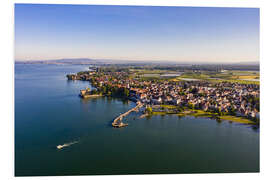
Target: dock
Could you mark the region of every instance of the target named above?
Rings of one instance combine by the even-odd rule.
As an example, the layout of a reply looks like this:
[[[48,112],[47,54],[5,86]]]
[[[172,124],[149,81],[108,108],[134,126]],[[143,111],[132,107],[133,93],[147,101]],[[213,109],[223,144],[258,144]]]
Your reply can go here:
[[[134,111],[138,112],[139,110],[143,105],[141,102],[137,102],[137,106],[124,113],[120,115],[116,118],[113,120],[112,125],[113,127],[117,127],[118,128],[128,126],[128,124],[127,123],[123,123],[122,120],[125,116],[129,115],[130,113]]]

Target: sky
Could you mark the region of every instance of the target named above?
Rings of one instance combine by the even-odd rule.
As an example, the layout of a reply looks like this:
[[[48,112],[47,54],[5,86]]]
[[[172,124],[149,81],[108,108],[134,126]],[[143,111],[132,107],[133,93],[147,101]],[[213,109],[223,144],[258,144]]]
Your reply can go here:
[[[156,61],[195,62],[211,62],[215,63],[226,62],[252,62],[259,61],[259,8],[217,8],[195,7],[166,7],[144,6],[120,6],[76,5],[65,5],[23,4],[15,4],[15,60],[42,60],[72,58],[110,59],[123,60]]]

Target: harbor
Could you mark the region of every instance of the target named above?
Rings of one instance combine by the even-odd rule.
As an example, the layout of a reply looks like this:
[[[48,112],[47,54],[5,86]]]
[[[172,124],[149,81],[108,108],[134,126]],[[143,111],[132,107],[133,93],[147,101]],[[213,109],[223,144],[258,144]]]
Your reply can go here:
[[[112,125],[114,127],[119,128],[124,127],[129,125],[127,123],[123,123],[123,121],[122,121],[124,117],[128,116],[131,112],[138,112],[141,107],[143,107],[143,104],[139,101],[136,100],[136,107],[133,108],[122,114],[121,114],[113,120]],[[80,92],[79,96],[82,98],[99,97],[103,95],[99,94],[92,94],[92,90],[91,92],[90,88],[88,88],[80,90]]]
[[[112,125],[114,127],[119,128],[124,127],[129,125],[127,123],[123,123],[122,121],[124,117],[128,116],[131,112],[135,111],[138,112],[139,110],[143,105],[140,101],[138,101],[136,107],[135,107],[124,113],[119,115],[118,117],[113,120]]]

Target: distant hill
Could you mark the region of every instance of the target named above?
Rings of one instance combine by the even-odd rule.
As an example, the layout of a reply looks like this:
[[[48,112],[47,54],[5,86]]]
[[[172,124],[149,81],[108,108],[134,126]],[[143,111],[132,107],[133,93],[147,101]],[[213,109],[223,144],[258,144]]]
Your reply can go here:
[[[170,64],[174,62],[166,61],[167,60],[161,61],[147,61],[129,60],[124,60],[106,59],[98,59],[80,58],[75,58],[73,59],[65,59],[47,60],[15,60],[15,63],[20,64],[90,64],[88,65],[95,64],[135,64]]]
[[[122,65],[126,64],[127,65],[150,65],[171,66],[192,66],[196,65],[203,66],[218,66],[225,69],[242,69],[242,68],[246,69],[255,70],[259,70],[259,62],[246,62],[226,63],[215,63],[187,62],[176,62],[164,60],[165,61],[151,61],[125,60],[101,59],[80,58],[74,58],[72,59],[66,59],[46,60],[41,60],[15,61],[16,64],[66,64],[83,65],[81,64],[90,65],[113,65],[111,64],[118,65],[116,64]]]
[[[104,61],[91,59],[85,58],[79,58],[77,59],[65,59],[49,60],[33,60],[29,61],[31,60],[25,61],[15,61],[15,63],[22,64],[98,64],[102,63],[102,64],[106,62]]]
[[[252,65],[256,66],[260,65],[260,62],[258,61],[255,61],[251,62],[242,62],[236,63],[234,64],[243,65]]]

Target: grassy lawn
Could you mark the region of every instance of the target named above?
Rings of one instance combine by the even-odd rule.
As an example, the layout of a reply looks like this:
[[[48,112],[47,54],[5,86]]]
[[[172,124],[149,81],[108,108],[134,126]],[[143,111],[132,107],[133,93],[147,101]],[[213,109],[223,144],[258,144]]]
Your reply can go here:
[[[244,124],[256,124],[256,123],[248,119],[243,117],[239,117],[228,115],[218,116],[218,114],[216,113],[206,112],[201,110],[197,110],[187,109],[184,111],[179,113],[175,113],[159,112],[153,112],[152,115],[163,115],[174,114],[180,116],[186,116],[203,117],[207,117],[209,118],[214,117],[218,117],[222,120],[227,120],[233,122]],[[177,108],[177,106],[171,105],[162,105],[160,106],[168,109],[172,109]]]
[[[197,117],[212,117],[217,115],[217,113],[213,113],[207,112],[200,110],[194,110],[196,111],[187,115],[191,115]]]
[[[223,115],[225,116],[220,116],[220,119],[225,120],[231,121],[234,122],[245,124],[256,124],[256,123],[248,119],[243,117],[239,117],[227,115]]]
[[[178,107],[174,105],[159,105],[162,107],[169,109],[176,109]]]
[[[169,113],[164,112],[152,112],[151,116],[152,115],[165,115]]]

